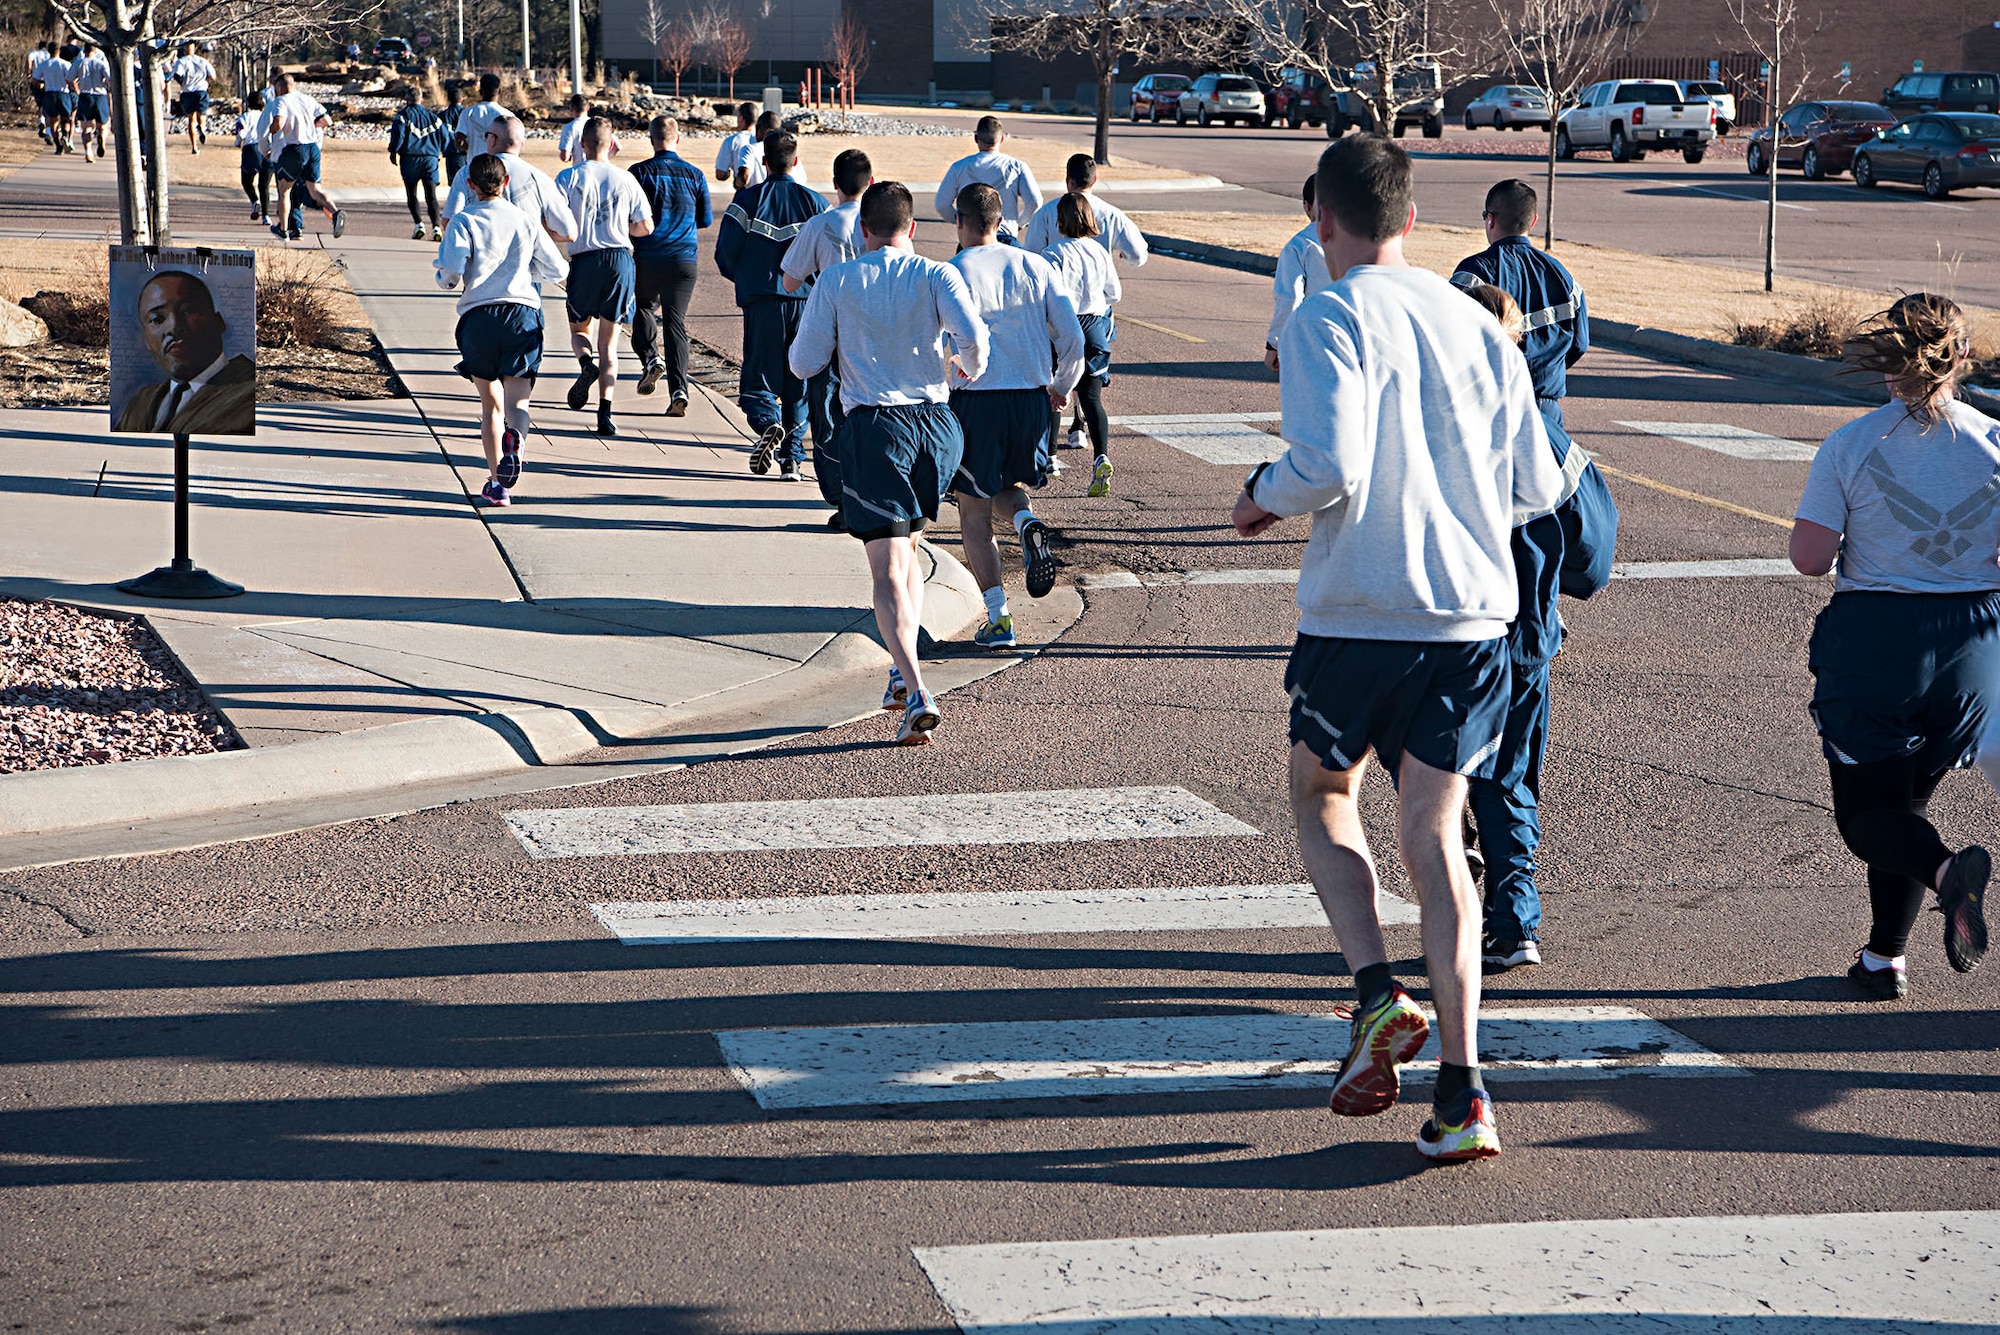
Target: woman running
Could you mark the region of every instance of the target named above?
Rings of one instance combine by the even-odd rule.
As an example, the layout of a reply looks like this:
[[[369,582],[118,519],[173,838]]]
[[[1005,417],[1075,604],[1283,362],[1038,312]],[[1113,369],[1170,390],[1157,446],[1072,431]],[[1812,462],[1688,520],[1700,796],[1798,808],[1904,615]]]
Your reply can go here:
[[[1847,341],[1847,357],[1856,368],[1883,374],[1894,399],[1828,436],[1812,465],[1791,536],[1791,561],[1801,573],[1821,576],[1838,565],[1835,593],[1817,621],[1808,652],[1815,685],[1811,708],[1829,766],[1836,825],[1849,850],[1866,864],[1873,926],[1847,975],[1870,1000],[1907,996],[1905,944],[1930,889],[1945,919],[1944,944],[1951,967],[1968,973],[1982,960],[1988,936],[1982,908],[1992,864],[1983,846],[1949,849],[1927,817],[1929,799],[1945,773],[1970,763],[2000,694],[2000,424],[1957,400],[1954,389],[1967,370],[1970,343],[1964,314],[1947,298],[1920,293],[1904,297]]]
[[[1110,346],[1116,335],[1111,309],[1122,297],[1122,289],[1110,253],[1095,239],[1100,230],[1089,195],[1075,192],[1064,195],[1058,203],[1057,226],[1063,238],[1045,251],[1044,256],[1055,268],[1080,317],[1085,341],[1085,372],[1076,392],[1096,457],[1087,496],[1107,496],[1114,467],[1108,457],[1108,420],[1102,401],[1103,390],[1110,382]]]
[[[240,153],[239,169],[241,185],[251,207],[250,221],[254,224],[269,222],[272,164],[264,158],[257,142],[256,130],[265,104],[264,94],[252,91],[245,100],[244,109],[234,122],[233,134]]]

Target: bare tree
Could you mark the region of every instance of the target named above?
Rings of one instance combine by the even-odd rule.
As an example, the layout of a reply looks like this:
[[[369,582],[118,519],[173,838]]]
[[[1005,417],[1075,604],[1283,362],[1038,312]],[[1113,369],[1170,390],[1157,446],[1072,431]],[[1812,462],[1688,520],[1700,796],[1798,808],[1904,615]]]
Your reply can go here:
[[[1778,213],[1778,174],[1775,163],[1778,124],[1783,102],[1799,96],[1811,80],[1810,70],[1799,57],[1805,45],[1824,27],[1824,14],[1815,14],[1810,20],[1802,13],[1799,0],[1728,0],[1729,13],[1741,29],[1751,49],[1769,66],[1765,80],[1767,144],[1764,287],[1768,293],[1775,289],[1775,236]],[[1792,59],[1795,67],[1787,98],[1785,60]]]
[[[639,35],[643,37],[652,54],[654,83],[659,82],[662,49],[669,34],[677,24],[661,0],[646,0],[645,10],[636,24]]]
[[[845,99],[850,102],[854,99],[859,80],[866,74],[871,58],[871,44],[867,30],[858,16],[844,7],[829,36],[825,49],[825,61],[834,76]]]
[[[1097,87],[1094,156],[1099,164],[1109,164],[1108,129],[1117,74],[1123,62],[1176,59],[1199,63],[1231,55],[1236,31],[1211,20],[1211,0],[1088,0],[1067,4],[1060,0],[985,0],[977,12],[991,32],[974,36],[989,42],[991,50],[1041,54],[1086,54],[1092,59]]]
[[[709,60],[727,79],[729,99],[734,99],[734,80],[736,75],[747,64],[753,38],[749,29],[732,15],[711,6],[700,19],[705,39],[703,44]]]
[[[680,97],[683,75],[694,62],[698,46],[695,30],[690,22],[678,20],[669,24],[664,34],[657,40],[656,49],[659,59],[674,76],[674,96]]]
[[[1489,0],[1502,60],[1510,69],[1506,77],[1533,87],[1542,95],[1550,118],[1543,211],[1544,250],[1552,249],[1557,153],[1556,119],[1581,88],[1598,77],[1613,50],[1632,41],[1644,19],[1635,19],[1631,0]]]

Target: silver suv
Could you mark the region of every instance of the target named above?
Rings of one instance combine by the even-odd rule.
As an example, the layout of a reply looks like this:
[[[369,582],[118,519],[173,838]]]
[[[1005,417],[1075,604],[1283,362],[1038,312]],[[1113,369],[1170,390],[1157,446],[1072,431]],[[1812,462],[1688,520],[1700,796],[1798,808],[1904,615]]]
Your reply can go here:
[[[1257,82],[1248,76],[1210,73],[1199,77],[1180,97],[1176,113],[1176,123],[1185,126],[1191,118],[1203,128],[1217,122],[1239,122],[1246,125],[1263,125],[1266,119],[1265,98]]]

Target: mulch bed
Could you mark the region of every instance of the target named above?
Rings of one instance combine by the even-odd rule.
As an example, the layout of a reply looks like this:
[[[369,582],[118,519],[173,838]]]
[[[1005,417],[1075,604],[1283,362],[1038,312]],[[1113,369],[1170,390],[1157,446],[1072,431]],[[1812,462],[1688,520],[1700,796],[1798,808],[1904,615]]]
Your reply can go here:
[[[336,335],[338,346],[324,349],[301,345],[258,348],[259,403],[267,403],[407,397],[406,391],[371,330],[349,328]],[[0,408],[38,408],[108,404],[108,351],[51,339],[29,348],[0,348]]]

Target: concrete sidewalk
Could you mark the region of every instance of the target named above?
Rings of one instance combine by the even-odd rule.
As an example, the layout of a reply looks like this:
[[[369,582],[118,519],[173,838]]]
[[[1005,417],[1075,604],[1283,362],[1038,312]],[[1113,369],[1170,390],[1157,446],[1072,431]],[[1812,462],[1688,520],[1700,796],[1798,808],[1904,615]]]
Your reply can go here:
[[[697,386],[686,418],[664,418],[665,392],[641,400],[623,383],[621,436],[603,440],[560,400],[577,364],[566,350],[560,293],[546,304],[550,349],[514,507],[479,511],[470,501],[485,477],[471,386],[453,372],[454,299],[434,287],[429,245],[350,236],[338,253],[412,399],[263,407],[257,439],[193,443],[194,560],[250,589],[242,598],[182,604],[132,598],[110,586],[163,562],[171,545],[171,452],[164,438],[110,436],[102,408],[14,413],[4,426],[9,522],[0,531],[0,593],[141,611],[254,749],[0,777],[0,866],[236,838],[251,807],[259,832],[426,805],[500,782],[519,788],[591,781],[622,767],[724,753],[856,716],[877,704],[888,658],[877,642],[861,545],[828,529],[816,487],[747,473],[748,430],[734,407]],[[957,561],[931,547],[925,629],[937,643],[959,637],[983,612],[975,585]],[[946,662],[940,684],[949,689],[1020,659],[985,655]],[[1081,604],[1069,590],[1036,619],[1045,637],[1072,621]]]

